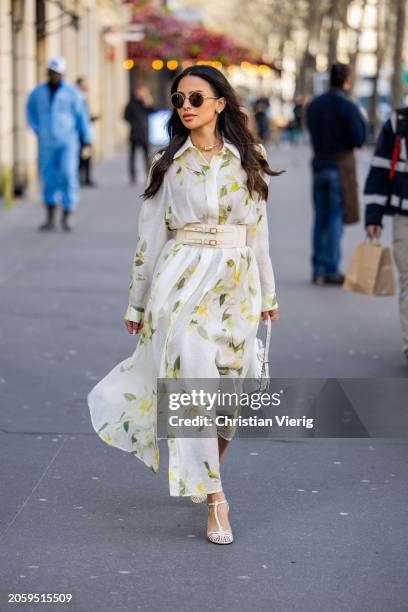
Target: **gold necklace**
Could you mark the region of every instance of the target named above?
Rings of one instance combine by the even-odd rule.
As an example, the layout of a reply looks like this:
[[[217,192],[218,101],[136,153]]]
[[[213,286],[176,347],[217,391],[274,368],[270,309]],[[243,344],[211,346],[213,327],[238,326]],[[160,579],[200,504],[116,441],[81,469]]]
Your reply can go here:
[[[210,151],[217,146],[223,143],[221,142],[223,141],[218,141],[218,142],[212,145],[205,145],[201,147],[201,146],[196,145],[195,146],[193,142],[193,145],[200,150],[206,151]]]

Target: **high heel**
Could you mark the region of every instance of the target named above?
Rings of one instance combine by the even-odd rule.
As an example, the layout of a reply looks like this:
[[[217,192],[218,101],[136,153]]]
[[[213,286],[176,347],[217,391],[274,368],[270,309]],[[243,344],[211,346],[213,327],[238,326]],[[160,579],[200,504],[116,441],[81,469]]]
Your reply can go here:
[[[194,503],[200,503],[204,502],[207,498],[207,496],[206,494],[203,494],[199,495],[192,495],[191,497],[191,501]]]
[[[216,531],[207,532],[207,536],[208,540],[214,543],[219,544],[229,544],[233,542],[233,536],[231,530],[225,530],[222,526],[219,520],[217,510],[218,505],[225,503],[227,504],[227,511],[229,511],[229,505],[226,499],[221,501],[209,502],[207,506],[214,506],[214,510],[216,522],[217,522],[218,530]]]

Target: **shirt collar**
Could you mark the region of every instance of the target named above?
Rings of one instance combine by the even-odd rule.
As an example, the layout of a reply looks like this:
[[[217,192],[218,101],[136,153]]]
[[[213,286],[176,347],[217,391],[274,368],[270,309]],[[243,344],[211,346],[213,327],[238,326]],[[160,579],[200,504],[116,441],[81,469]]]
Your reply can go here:
[[[189,134],[187,138],[183,144],[176,152],[173,157],[173,160],[181,156],[187,149],[191,148],[196,149],[192,142]],[[228,140],[224,138],[224,148],[229,150],[240,160],[240,154],[238,149],[233,143]]]

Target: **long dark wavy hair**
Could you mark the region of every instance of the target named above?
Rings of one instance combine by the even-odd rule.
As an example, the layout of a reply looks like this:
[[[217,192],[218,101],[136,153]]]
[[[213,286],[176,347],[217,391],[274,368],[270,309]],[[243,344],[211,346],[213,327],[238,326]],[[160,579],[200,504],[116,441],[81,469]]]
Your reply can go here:
[[[266,200],[268,195],[268,186],[262,176],[262,172],[272,176],[280,175],[283,171],[273,171],[257,146],[257,141],[249,129],[247,115],[241,111],[239,101],[234,90],[220,70],[207,65],[195,65],[185,69],[175,78],[171,86],[171,94],[177,91],[178,85],[181,79],[188,75],[200,77],[209,83],[215,96],[224,97],[226,101],[226,106],[217,118],[216,133],[219,138],[225,138],[235,145],[239,151],[242,165],[247,175],[247,189],[252,198],[254,191]],[[153,197],[159,190],[163,181],[164,175],[173,162],[173,156],[186,140],[190,132],[183,124],[175,108],[172,113],[167,124],[169,139],[168,145],[159,151],[163,155],[152,165],[151,177],[142,197],[146,199]]]

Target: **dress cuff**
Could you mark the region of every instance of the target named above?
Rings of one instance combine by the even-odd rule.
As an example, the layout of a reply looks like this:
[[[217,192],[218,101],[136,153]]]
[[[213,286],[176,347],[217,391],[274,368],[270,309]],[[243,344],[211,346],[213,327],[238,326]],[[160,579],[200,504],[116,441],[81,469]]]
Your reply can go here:
[[[262,305],[261,310],[262,312],[272,310],[274,310],[278,308],[278,304],[276,296],[276,294],[270,294],[262,297]]]
[[[131,305],[129,305],[124,316],[124,319],[130,321],[139,323],[143,318],[144,316],[144,308]]]

